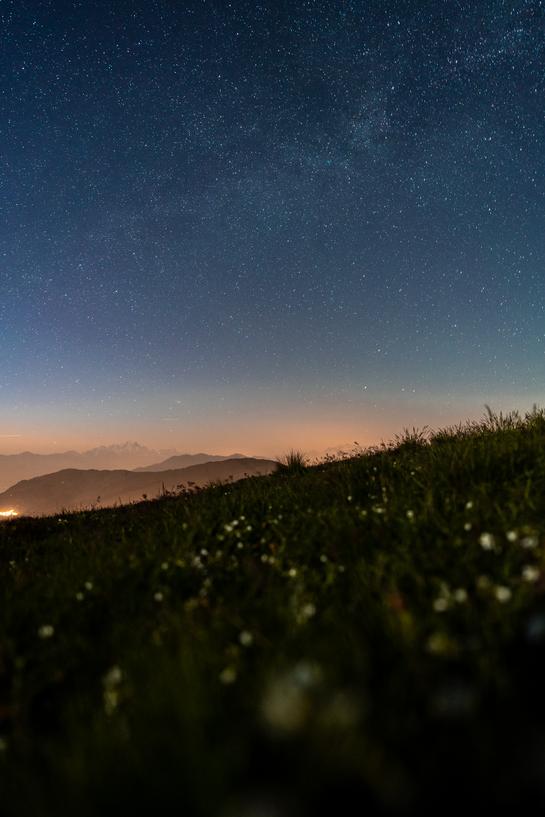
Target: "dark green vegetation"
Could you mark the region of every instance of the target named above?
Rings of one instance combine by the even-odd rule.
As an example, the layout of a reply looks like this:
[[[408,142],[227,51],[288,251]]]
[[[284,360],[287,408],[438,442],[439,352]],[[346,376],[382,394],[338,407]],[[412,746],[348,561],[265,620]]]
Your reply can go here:
[[[370,454],[278,474],[130,507],[42,519],[20,519],[0,526],[1,592],[0,714],[1,718],[0,809],[6,815],[184,814],[247,817],[361,813],[422,813],[432,805],[441,815],[466,803],[495,808],[545,799],[545,421],[537,410],[523,419],[488,416],[487,421],[427,437],[416,432]],[[358,806],[348,811],[348,798],[356,797]]]

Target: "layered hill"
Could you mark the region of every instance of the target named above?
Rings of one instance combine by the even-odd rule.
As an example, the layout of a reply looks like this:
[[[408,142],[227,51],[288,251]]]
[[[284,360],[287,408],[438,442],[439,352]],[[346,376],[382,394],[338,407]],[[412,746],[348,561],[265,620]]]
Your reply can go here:
[[[135,468],[134,470],[138,472],[155,472],[185,468],[194,465],[198,465],[209,462],[218,462],[224,460],[245,459],[245,455],[241,454],[221,455],[214,455],[203,453],[198,453],[194,454],[182,454],[172,456],[160,462]]]
[[[158,461],[162,453],[163,457],[173,455],[173,451],[163,452],[148,448],[135,442],[127,442],[119,445],[101,446],[81,452],[73,450],[47,454],[39,454],[28,451],[15,454],[0,454],[0,492],[20,481],[66,469],[123,469],[132,470],[140,466],[145,466]],[[194,464],[187,461],[187,465]]]
[[[40,515],[56,513],[62,510],[78,510],[90,507],[105,507],[129,503],[142,499],[143,495],[153,498],[167,491],[173,491],[181,487],[195,486],[200,487],[216,481],[233,481],[249,476],[271,474],[278,464],[270,460],[242,457],[237,459],[203,463],[183,468],[157,472],[139,472],[124,470],[95,470],[63,469],[57,472],[21,481],[0,494],[0,510],[14,510],[20,515]]]

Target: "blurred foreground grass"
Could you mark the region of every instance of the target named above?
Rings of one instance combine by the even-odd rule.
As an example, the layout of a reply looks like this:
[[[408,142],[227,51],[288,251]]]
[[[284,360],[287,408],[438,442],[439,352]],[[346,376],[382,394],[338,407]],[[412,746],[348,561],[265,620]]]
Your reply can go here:
[[[430,435],[409,432],[389,446],[306,469],[300,459],[292,469],[289,459],[276,475],[121,508],[39,519],[20,519],[0,524],[0,813],[7,815],[181,814],[226,817],[292,817],[353,813],[381,814],[452,813],[467,804],[496,809],[545,801],[545,415],[537,410],[523,417],[492,415],[484,421]]]

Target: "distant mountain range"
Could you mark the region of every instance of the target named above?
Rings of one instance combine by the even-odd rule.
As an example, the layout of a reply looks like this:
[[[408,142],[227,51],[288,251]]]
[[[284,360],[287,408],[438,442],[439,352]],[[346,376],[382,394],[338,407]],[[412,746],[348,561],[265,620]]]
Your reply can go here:
[[[201,464],[208,462],[214,462],[226,460],[244,459],[245,455],[237,453],[225,456],[221,455],[212,455],[204,453],[199,453],[195,454],[184,454],[172,456],[161,462],[135,468],[134,471],[139,472],[157,472],[178,469]]]
[[[21,480],[52,473],[64,469],[97,469],[134,470],[138,468],[149,470],[165,470],[184,467],[209,461],[237,458],[242,455],[223,456],[202,454],[189,455],[185,454],[180,455],[175,449],[165,450],[150,449],[135,442],[127,442],[122,444],[98,447],[82,452],[71,450],[63,452],[47,454],[38,454],[27,451],[16,454],[0,454],[0,492]],[[166,465],[172,456],[177,461],[170,465]]]
[[[0,494],[0,510],[13,509],[23,515],[53,514],[65,510],[77,510],[93,506],[106,507],[140,500],[144,494],[150,499],[158,496],[164,489],[173,490],[182,485],[202,486],[214,481],[236,480],[253,475],[265,475],[273,472],[278,464],[272,460],[239,457],[239,458],[203,463],[179,469],[155,472],[140,472],[125,470],[82,470],[71,468],[21,481]]]

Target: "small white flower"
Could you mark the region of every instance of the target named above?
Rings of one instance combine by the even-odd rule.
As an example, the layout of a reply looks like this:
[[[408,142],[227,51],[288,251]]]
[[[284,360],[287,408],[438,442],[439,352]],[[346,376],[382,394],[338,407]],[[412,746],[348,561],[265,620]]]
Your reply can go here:
[[[474,506],[474,505],[473,501],[469,500],[471,501],[467,501],[465,507],[466,510],[471,510]]]
[[[530,535],[523,537],[520,541],[521,546],[526,549],[533,549],[537,547],[538,543],[538,537],[534,535]]]
[[[443,597],[438,597],[440,598],[435,599],[433,603],[433,607],[436,612],[443,612],[447,610],[449,605],[447,599]]]
[[[163,593],[159,591],[154,594],[154,600],[159,603],[163,601],[164,599]]]
[[[316,613],[316,607],[311,601],[303,606],[300,612],[299,619],[304,622],[312,618]]]
[[[512,592],[510,588],[505,586],[497,586],[495,590],[495,595],[497,600],[502,603],[506,603],[510,600],[512,596]]]
[[[167,571],[169,567],[168,562],[163,562],[161,565],[161,570],[163,571]]]
[[[322,563],[326,563],[328,561],[328,557],[324,554],[321,554],[320,556],[320,560]]]
[[[114,665],[107,671],[103,677],[102,681],[104,688],[111,688],[115,687],[120,684],[123,678],[123,674],[121,669],[118,665]]]
[[[466,531],[470,531],[472,528],[472,524],[468,522],[464,524],[464,530]]]
[[[42,639],[46,639],[51,638],[54,634],[54,628],[51,624],[46,624],[41,626],[38,630],[38,636]]]
[[[228,666],[223,669],[219,675],[219,679],[222,684],[229,685],[236,681],[237,675],[235,668],[231,666]]]
[[[481,546],[485,550],[492,550],[495,545],[495,540],[494,536],[490,533],[485,533],[480,534],[479,542]]]
[[[85,589],[88,591],[92,591],[93,589],[93,583],[90,581],[86,581],[84,585]]]
[[[518,540],[518,535],[516,531],[512,530],[506,532],[506,540],[512,543]]]
[[[83,601],[84,599],[84,594],[81,592],[77,592],[75,596],[76,600],[79,602]]]
[[[295,578],[297,576],[297,572],[296,568],[290,568],[288,572],[288,574],[291,578]]]
[[[522,568],[522,576],[525,581],[530,582],[536,582],[539,578],[540,572],[535,566],[527,565]]]
[[[457,603],[466,603],[468,596],[467,591],[463,588],[457,588],[453,594],[454,598]]]
[[[450,645],[448,638],[444,633],[433,633],[428,637],[426,644],[426,648],[428,652],[434,655],[439,655],[447,653],[449,651]]]
[[[350,502],[352,501],[352,495],[348,495],[347,497],[347,501]]]
[[[406,516],[410,521],[414,520],[415,515],[413,510],[410,509],[406,511]]]
[[[239,635],[239,641],[242,646],[247,647],[251,646],[253,643],[253,637],[252,633],[244,629]]]

